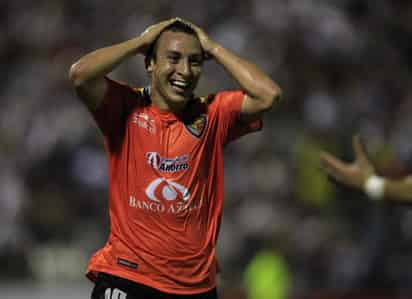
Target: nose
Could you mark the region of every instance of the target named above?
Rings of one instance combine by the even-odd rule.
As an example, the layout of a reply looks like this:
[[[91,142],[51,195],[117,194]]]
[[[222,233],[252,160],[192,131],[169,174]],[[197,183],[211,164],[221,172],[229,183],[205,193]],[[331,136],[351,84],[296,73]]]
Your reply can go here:
[[[184,60],[181,60],[179,64],[177,69],[178,73],[184,76],[190,76],[191,72],[190,66],[188,61],[183,59]]]

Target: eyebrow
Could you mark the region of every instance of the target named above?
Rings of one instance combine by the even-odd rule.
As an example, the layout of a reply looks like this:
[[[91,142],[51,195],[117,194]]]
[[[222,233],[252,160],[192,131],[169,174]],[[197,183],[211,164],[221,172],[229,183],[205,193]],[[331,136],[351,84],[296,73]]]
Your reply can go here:
[[[200,53],[197,53],[189,55],[189,57],[196,58],[201,58],[204,56]]]
[[[182,53],[178,51],[172,50],[166,50],[166,55],[175,55],[182,56]],[[188,55],[190,58],[201,58],[204,56],[200,53],[195,53]]]
[[[172,50],[168,50],[167,49],[166,54],[181,55],[181,52],[176,51]]]

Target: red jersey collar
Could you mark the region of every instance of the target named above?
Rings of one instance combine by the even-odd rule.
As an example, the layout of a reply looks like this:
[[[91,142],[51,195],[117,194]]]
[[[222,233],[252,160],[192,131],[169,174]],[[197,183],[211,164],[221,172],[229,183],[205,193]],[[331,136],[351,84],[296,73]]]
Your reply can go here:
[[[154,115],[158,117],[160,121],[169,122],[173,122],[179,120],[178,116],[174,113],[169,111],[165,111],[160,109],[155,105],[152,103],[149,107],[149,111],[153,113]]]

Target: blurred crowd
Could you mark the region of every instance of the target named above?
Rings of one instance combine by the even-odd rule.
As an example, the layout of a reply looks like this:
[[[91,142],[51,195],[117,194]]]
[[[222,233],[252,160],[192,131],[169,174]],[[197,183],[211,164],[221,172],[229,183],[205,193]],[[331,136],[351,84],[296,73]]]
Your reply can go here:
[[[247,136],[227,148],[225,163],[226,202],[219,242],[219,254],[222,271],[220,285],[229,293],[244,294],[245,270],[257,254],[263,250],[272,252],[284,261],[285,283],[291,298],[322,293],[343,294],[354,291],[375,291],[398,295],[412,294],[412,209],[407,205],[373,203],[363,195],[333,184],[319,169],[319,151],[327,150],[347,160],[351,159],[351,135],[359,133],[380,172],[393,176],[402,176],[412,169],[412,93],[410,87],[412,56],[412,2],[399,0],[306,0],[186,1],[141,1],[53,0],[21,1],[0,1],[0,62],[2,67],[0,90],[0,256],[0,281],[31,279],[38,281],[86,279],[82,276],[89,255],[105,242],[108,232],[106,159],[101,137],[89,113],[76,97],[67,76],[71,64],[87,52],[134,37],[155,22],[174,16],[186,18],[201,26],[218,42],[254,62],[268,73],[282,87],[286,103],[266,116],[264,132]],[[220,66],[212,61],[207,63],[197,92],[203,95],[219,90],[237,87]],[[138,86],[149,84],[142,57],[136,57],[117,69],[110,77]]]

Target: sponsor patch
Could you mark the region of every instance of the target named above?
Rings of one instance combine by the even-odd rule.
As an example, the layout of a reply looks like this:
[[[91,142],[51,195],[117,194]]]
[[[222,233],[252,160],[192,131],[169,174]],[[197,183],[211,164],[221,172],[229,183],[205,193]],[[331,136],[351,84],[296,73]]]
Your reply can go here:
[[[147,162],[150,166],[159,171],[164,172],[177,172],[185,170],[189,168],[189,155],[187,154],[181,156],[177,156],[173,158],[168,158],[160,156],[159,153],[155,152],[147,152],[146,155]]]
[[[198,138],[202,135],[204,131],[207,126],[207,115],[203,114],[194,119],[194,121],[190,124],[185,125],[189,132],[193,135]]]

